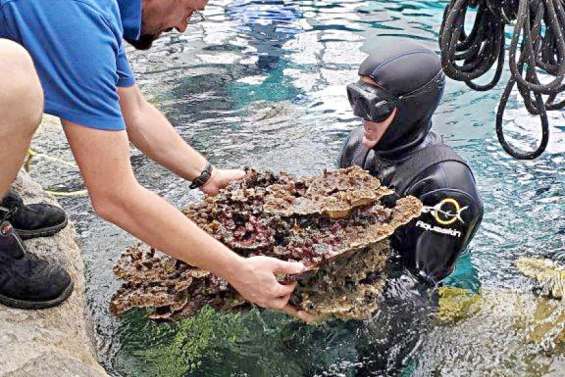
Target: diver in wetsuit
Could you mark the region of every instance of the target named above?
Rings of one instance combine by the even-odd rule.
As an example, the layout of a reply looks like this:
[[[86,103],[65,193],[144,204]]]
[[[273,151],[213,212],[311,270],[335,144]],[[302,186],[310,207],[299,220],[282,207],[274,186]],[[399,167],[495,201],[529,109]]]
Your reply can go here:
[[[421,216],[395,232],[391,241],[398,258],[391,265],[383,304],[378,312],[357,331],[359,335],[356,347],[361,365],[355,376],[390,375],[405,374],[415,362],[421,337],[429,326],[429,306],[427,287],[443,284],[446,277],[452,273],[456,261],[473,237],[482,219],[483,206],[477,191],[473,175],[467,163],[448,146],[443,143],[441,137],[431,131],[433,114],[439,105],[445,87],[445,79],[438,56],[432,51],[412,41],[398,38],[380,38],[359,69],[359,81],[347,86],[348,99],[356,116],[361,117],[364,124],[351,132],[344,145],[338,161],[339,167],[358,165],[380,179],[384,185],[394,188],[398,196],[412,195],[423,201],[424,209]],[[469,283],[456,281],[457,285]]]
[[[392,238],[393,248],[399,253],[403,265],[425,282],[435,285],[451,273],[456,260],[471,240],[481,221],[483,213],[483,206],[477,191],[471,170],[464,160],[459,156],[432,131],[432,116],[439,104],[444,90],[445,80],[439,57],[432,51],[410,40],[395,38],[380,38],[377,46],[362,63],[359,69],[359,81],[347,86],[348,98],[355,115],[363,118],[363,125],[353,130],[346,141],[339,159],[339,167],[358,165],[380,179],[384,185],[394,188],[399,196],[412,195],[420,199],[425,206],[422,215],[397,231]]]

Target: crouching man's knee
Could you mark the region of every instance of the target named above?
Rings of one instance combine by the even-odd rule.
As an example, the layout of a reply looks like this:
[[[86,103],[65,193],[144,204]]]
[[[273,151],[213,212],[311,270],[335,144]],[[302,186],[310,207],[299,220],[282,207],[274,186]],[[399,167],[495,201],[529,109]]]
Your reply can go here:
[[[89,188],[89,194],[93,208],[98,216],[105,220],[116,224],[119,220],[123,211],[123,207],[124,199],[112,192],[105,190],[100,190],[96,188]]]
[[[0,77],[0,123],[4,123],[4,129],[11,128],[18,132],[34,133],[39,124],[43,111],[43,91],[31,57],[25,49],[17,43],[4,39],[0,39],[0,71],[2,74]]]

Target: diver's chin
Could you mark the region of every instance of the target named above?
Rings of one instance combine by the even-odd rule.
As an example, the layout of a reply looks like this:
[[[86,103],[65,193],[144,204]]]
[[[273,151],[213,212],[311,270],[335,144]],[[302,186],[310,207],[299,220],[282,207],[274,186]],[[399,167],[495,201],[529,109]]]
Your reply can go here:
[[[368,149],[371,149],[375,147],[379,140],[380,139],[369,139],[364,135],[362,139],[362,145]]]
[[[139,50],[147,50],[152,47],[153,42],[159,37],[159,35],[147,34],[142,34],[139,39],[135,40],[127,38],[124,39],[129,43],[135,48]]]

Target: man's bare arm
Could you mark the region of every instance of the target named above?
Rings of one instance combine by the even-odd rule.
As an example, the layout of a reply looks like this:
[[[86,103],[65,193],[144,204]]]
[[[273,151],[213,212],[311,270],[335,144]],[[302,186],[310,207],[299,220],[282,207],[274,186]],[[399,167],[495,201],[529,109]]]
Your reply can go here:
[[[201,174],[206,165],[206,159],[183,140],[171,124],[161,112],[145,100],[138,87],[135,85],[127,88],[118,88],[122,113],[126,122],[128,135],[131,142],[147,156],[181,177],[191,181]],[[223,169],[215,168],[209,181],[201,188],[204,193],[214,194],[233,180],[242,178],[244,174],[242,170]]]
[[[188,180],[192,180],[200,175],[206,164],[206,159],[183,140],[163,114],[152,105],[145,100],[136,84],[130,87],[118,89],[121,109],[126,123],[129,140],[148,157],[182,177]]]
[[[129,159],[129,142],[125,131],[105,131],[83,127],[63,120],[65,132],[89,192],[94,208],[100,216],[124,229],[148,244],[166,253],[191,265],[203,268],[225,278],[248,300],[264,307],[277,308],[285,308],[294,285],[283,286],[277,282],[274,274],[278,272],[287,273],[298,273],[304,268],[301,264],[289,263],[267,257],[242,258],[230,250],[198,227],[175,208],[163,199],[139,185],[133,174]]]

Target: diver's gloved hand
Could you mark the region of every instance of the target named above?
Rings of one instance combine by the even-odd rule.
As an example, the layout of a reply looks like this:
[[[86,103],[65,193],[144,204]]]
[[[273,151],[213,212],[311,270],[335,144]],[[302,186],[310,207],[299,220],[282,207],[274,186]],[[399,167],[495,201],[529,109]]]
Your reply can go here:
[[[396,202],[402,197],[394,191],[393,193],[385,196],[381,198],[381,202],[384,206],[388,208],[392,208],[396,206]]]
[[[213,169],[212,174],[209,180],[200,188],[203,193],[210,195],[214,195],[218,193],[220,189],[225,187],[232,181],[242,179],[246,175],[245,171],[238,169]]]

